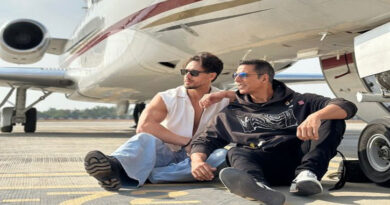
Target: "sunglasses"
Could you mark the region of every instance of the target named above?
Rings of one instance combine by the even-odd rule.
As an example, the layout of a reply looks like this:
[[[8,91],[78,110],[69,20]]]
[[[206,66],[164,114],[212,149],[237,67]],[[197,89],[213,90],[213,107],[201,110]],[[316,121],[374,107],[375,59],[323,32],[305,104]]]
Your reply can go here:
[[[260,76],[263,74],[256,74],[258,73],[254,74],[249,74],[245,72],[241,72],[239,73],[235,72],[232,74],[232,78],[235,79],[238,77],[241,78],[246,78],[250,76],[251,75],[256,75]]]
[[[180,69],[181,75],[187,75],[185,74],[190,73],[190,75],[195,77],[199,76],[200,73],[211,73],[206,71],[190,70],[184,69]]]

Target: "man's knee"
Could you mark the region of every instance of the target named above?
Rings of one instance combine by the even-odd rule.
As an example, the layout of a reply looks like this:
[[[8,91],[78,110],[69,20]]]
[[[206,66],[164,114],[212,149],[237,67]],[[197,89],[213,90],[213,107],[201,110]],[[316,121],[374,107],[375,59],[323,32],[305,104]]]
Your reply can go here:
[[[228,150],[223,148],[219,148],[221,149],[216,149],[216,150],[212,152],[211,156],[219,158],[226,158],[226,156],[228,152]]]
[[[136,141],[142,144],[146,145],[151,144],[155,144],[157,142],[163,142],[160,139],[150,134],[146,133],[139,133],[135,135],[131,138],[130,137],[130,141]]]
[[[210,165],[214,167],[216,167],[222,164],[226,161],[226,158],[228,150],[222,148],[213,151],[208,158],[206,162]]]
[[[228,166],[232,166],[235,156],[237,156],[238,153],[242,152],[241,149],[242,148],[237,147],[233,147],[231,148],[227,151],[226,160],[226,164],[227,162]]]
[[[229,161],[231,160],[232,156],[236,153],[238,148],[237,147],[234,147],[230,148],[227,152],[227,156],[226,156]]]
[[[321,124],[321,125],[319,129],[319,133],[321,136],[321,132],[326,133],[332,133],[332,136],[342,137],[343,136],[345,132],[346,126],[345,120],[324,120]]]
[[[302,148],[304,155],[310,152],[312,156],[323,156],[322,160],[327,164],[330,159],[335,156],[337,152],[337,148],[342,141],[346,126],[345,120],[326,120],[321,123],[321,126],[319,130],[319,134],[320,140],[316,141],[307,141],[302,144]]]

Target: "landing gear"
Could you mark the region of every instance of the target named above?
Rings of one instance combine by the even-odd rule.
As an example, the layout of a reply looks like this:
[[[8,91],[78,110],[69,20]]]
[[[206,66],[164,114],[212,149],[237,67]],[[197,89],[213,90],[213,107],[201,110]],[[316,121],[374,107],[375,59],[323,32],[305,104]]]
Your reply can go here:
[[[13,117],[15,112],[13,107],[6,107],[2,109],[1,113],[0,124],[1,128],[1,132],[8,133],[12,132],[13,128],[12,117]]]
[[[24,125],[24,131],[27,133],[34,133],[36,129],[37,116],[37,112],[36,108],[31,108],[25,113],[26,119],[26,123]]]
[[[361,167],[366,176],[371,180],[376,183],[385,186],[390,186],[390,118],[382,118],[374,121],[368,124],[362,132],[359,139],[358,148],[358,154]]]
[[[145,103],[143,102],[139,103],[138,102],[135,106],[134,111],[133,109],[133,114],[135,125],[134,127],[136,128],[138,124],[139,118],[141,114],[145,107]]]
[[[26,108],[26,92],[28,87],[17,87],[15,107],[6,107],[1,110],[0,120],[0,124],[1,132],[12,132],[13,126],[18,123],[21,123],[24,127],[24,131],[27,133],[34,133],[36,129],[37,117],[37,110],[33,106],[39,102],[45,99],[52,92],[43,92],[43,96],[42,96]],[[11,95],[15,88],[12,88],[3,101],[0,105],[1,108]]]
[[[1,127],[1,132],[8,133],[12,132],[13,128],[13,126],[11,125],[9,126],[7,126]]]

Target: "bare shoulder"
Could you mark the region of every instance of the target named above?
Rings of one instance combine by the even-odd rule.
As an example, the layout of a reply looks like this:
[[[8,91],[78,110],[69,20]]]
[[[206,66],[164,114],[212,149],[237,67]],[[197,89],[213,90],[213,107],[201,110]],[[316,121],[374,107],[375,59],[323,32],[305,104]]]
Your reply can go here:
[[[150,111],[167,111],[167,108],[165,103],[163,99],[160,95],[161,94],[156,94],[152,99],[147,107],[147,110]]]

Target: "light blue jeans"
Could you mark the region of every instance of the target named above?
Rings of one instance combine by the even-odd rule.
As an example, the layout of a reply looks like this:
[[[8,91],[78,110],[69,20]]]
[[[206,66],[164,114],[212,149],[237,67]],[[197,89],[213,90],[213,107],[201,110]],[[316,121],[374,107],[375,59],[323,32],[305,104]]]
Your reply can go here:
[[[172,151],[168,146],[159,139],[147,133],[140,133],[132,137],[115,151],[110,155],[115,157],[120,162],[128,176],[132,179],[138,181],[138,186],[142,186],[148,178],[151,183],[176,182],[187,182],[196,181],[191,173],[191,162],[184,149],[177,152]],[[226,149],[216,149],[209,157],[206,162],[213,167],[217,167],[225,162],[227,151]]]

